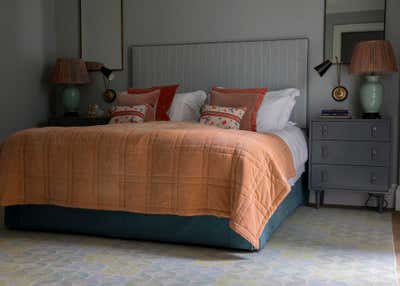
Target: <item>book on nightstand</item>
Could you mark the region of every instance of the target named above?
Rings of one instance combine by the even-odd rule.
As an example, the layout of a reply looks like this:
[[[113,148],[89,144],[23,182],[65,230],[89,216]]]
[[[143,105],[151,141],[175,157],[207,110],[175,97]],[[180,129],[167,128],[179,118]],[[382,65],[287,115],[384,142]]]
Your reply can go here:
[[[322,109],[321,112],[320,118],[323,119],[351,119],[352,117],[352,116],[351,112],[347,109]]]

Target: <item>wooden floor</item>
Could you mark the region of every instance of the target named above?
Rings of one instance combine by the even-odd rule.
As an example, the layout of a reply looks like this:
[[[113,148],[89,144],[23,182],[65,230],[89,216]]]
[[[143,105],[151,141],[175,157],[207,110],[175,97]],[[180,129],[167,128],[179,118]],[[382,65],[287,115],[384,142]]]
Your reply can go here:
[[[400,274],[400,212],[393,212],[393,217],[392,221],[393,229],[393,235],[396,258],[396,261],[398,277],[398,285],[400,285],[399,272]]]

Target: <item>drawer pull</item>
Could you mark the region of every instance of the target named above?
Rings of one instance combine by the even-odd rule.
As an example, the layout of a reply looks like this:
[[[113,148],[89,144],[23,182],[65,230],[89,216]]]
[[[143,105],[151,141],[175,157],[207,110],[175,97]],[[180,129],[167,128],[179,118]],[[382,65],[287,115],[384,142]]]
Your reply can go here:
[[[377,156],[377,150],[374,148],[372,148],[371,151],[371,160],[374,161],[376,160]]]
[[[371,136],[372,138],[376,138],[377,136],[377,127],[375,126],[374,125],[371,129]]]
[[[327,174],[326,170],[322,170],[321,173],[321,182],[324,183],[327,181]]]
[[[322,133],[322,137],[324,137],[328,136],[328,127],[327,126],[323,126],[322,128],[322,132],[320,133]]]
[[[325,146],[321,146],[321,156],[324,160],[325,159],[328,157],[328,148]]]
[[[377,181],[377,177],[376,177],[375,173],[371,173],[370,179],[370,183],[373,185],[376,185]]]

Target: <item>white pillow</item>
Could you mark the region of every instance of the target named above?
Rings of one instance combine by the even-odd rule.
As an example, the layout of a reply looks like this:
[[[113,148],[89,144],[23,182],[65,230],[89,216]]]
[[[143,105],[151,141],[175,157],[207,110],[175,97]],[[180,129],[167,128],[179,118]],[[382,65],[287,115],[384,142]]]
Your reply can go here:
[[[201,110],[207,98],[206,92],[199,90],[201,91],[196,91],[192,92],[176,94],[174,98],[170,108],[168,112],[169,118],[170,116],[171,121],[189,121],[198,122],[200,118],[201,114]]]
[[[284,128],[288,124],[294,107],[296,103],[296,97],[301,95],[298,89],[290,88],[286,89],[268,92],[267,93],[258,111],[257,116],[257,132],[268,132],[274,130],[280,130]]]

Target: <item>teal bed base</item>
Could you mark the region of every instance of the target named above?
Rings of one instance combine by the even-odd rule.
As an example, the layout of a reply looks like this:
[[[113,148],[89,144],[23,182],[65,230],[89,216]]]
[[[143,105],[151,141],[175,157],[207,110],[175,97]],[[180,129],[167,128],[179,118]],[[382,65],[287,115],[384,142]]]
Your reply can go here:
[[[184,217],[168,215],[147,215],[124,212],[91,210],[42,205],[22,205],[20,206],[10,206],[5,209],[5,224],[9,229],[68,233],[92,235],[117,238],[145,240],[185,244],[189,244],[245,250],[255,250],[251,244],[239,235],[229,228],[229,223],[228,219],[206,216]],[[293,186],[291,191],[276,211],[266,226],[260,239],[260,249],[262,249],[273,233],[289,215],[293,213],[297,207],[305,203],[307,195],[305,184],[305,175]]]

